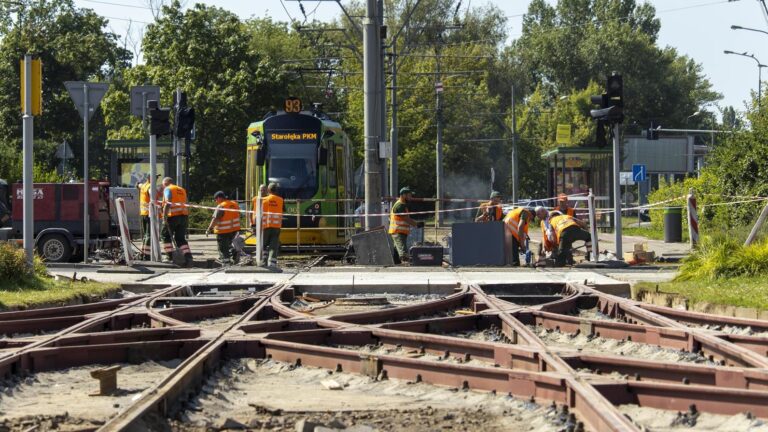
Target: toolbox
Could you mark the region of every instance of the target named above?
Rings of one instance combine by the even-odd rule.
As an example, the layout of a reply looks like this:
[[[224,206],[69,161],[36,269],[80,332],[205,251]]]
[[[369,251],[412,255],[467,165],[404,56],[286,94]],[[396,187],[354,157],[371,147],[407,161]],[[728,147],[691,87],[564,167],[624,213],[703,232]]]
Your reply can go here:
[[[444,252],[442,246],[438,245],[433,246],[429,245],[418,245],[410,248],[409,253],[411,260],[411,266],[441,266],[443,261],[443,256]]]

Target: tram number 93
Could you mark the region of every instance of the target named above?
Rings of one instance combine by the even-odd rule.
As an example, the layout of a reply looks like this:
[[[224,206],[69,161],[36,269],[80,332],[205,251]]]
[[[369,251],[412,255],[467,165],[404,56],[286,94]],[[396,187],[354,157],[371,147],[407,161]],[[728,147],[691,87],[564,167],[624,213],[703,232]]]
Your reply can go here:
[[[290,97],[285,100],[284,106],[285,104],[285,113],[300,113],[302,109],[302,103],[300,99],[294,97]]]

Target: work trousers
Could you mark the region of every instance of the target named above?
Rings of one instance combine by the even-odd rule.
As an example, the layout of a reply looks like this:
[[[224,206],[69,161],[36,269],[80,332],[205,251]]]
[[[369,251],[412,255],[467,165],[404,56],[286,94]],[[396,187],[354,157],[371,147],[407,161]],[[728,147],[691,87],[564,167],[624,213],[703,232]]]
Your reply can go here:
[[[520,267],[521,263],[520,262],[520,245],[518,241],[515,237],[512,237],[512,242],[511,251],[512,255],[511,260],[511,265],[515,267]]]
[[[406,234],[394,233],[396,234],[391,234],[397,255],[401,262],[408,261],[408,256],[406,248],[408,235]]]
[[[557,266],[565,266],[568,258],[572,251],[573,243],[577,241],[585,241],[587,252],[591,252],[591,234],[587,231],[577,226],[571,226],[564,229],[561,233],[558,246],[555,257]]]
[[[142,258],[148,260],[151,256],[151,237],[150,216],[141,216],[142,238],[142,245],[141,252]]]
[[[262,255],[262,265],[266,264],[270,267],[277,267],[278,261],[277,262],[280,246],[280,228],[265,228],[263,231],[262,240],[263,244]]]
[[[192,257],[190,248],[187,241],[186,236],[188,225],[188,216],[184,215],[178,215],[180,216],[169,217],[162,231],[162,239],[165,253],[172,259],[173,249],[172,238],[177,248],[183,253],[187,261],[191,261]]]
[[[216,234],[216,237],[219,255],[219,260],[222,262],[226,262],[232,259],[234,251],[232,244],[233,240],[237,233],[238,232],[233,232],[229,233],[224,233]]]

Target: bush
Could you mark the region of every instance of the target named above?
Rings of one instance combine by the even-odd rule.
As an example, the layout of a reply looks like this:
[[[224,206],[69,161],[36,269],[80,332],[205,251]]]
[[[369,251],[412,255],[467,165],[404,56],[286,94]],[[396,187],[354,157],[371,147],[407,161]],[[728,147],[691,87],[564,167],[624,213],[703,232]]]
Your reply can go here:
[[[746,234],[733,235],[733,233],[724,233],[720,235],[705,237],[697,250],[684,260],[676,280],[682,281],[693,280],[711,280],[731,278],[744,276],[749,277],[768,275],[768,241],[762,240],[745,247],[742,242]]]
[[[26,261],[26,256],[23,249],[17,247],[10,243],[0,243],[0,281],[7,282],[14,285],[23,284],[33,281],[38,277],[46,275],[47,271],[39,257],[35,257],[34,268],[29,270]]]

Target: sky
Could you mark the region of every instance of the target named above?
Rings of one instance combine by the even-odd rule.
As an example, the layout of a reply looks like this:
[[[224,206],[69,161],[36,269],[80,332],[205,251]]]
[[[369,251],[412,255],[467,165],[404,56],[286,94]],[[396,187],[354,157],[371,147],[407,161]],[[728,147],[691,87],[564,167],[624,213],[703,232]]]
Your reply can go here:
[[[768,34],[742,30],[731,30],[732,24],[768,32],[768,24],[758,0],[648,0],[655,6],[661,25],[659,44],[676,48],[680,54],[688,55],[703,66],[703,72],[713,85],[714,90],[722,94],[724,98],[718,103],[722,107],[731,105],[742,111],[751,93],[757,89],[758,77],[757,63],[751,58],[723,54],[724,50],[753,54],[764,64],[768,64]],[[135,21],[133,25],[142,25],[152,21],[152,14],[147,6],[148,0],[74,0],[79,7],[89,8],[110,19],[110,26],[118,35],[125,35],[130,18]],[[202,3],[218,6],[235,12],[243,18],[269,16],[278,21],[304,20],[297,0],[209,0]],[[491,3],[500,8],[508,18],[509,41],[519,37],[521,30],[522,16],[527,10],[530,0],[463,0],[463,7],[473,7]],[[332,19],[342,13],[335,1],[302,0],[307,16],[323,21]],[[188,0],[187,5],[195,4],[195,0]],[[765,75],[768,81],[768,68]]]

